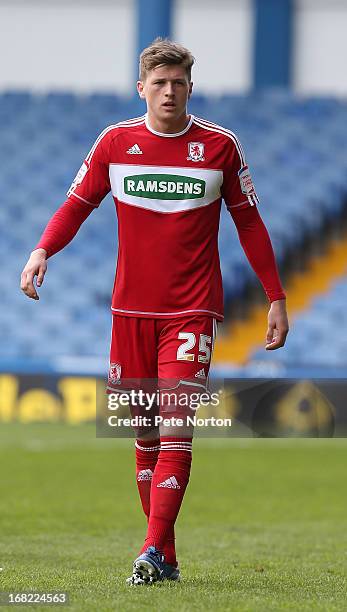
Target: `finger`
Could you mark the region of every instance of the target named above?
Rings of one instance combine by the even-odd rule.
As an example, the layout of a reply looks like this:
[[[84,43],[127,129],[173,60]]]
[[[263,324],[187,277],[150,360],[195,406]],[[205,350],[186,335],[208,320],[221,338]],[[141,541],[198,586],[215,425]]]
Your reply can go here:
[[[277,331],[277,333],[273,340],[265,346],[266,350],[275,350],[283,346],[284,346],[287,333],[288,332],[284,330],[282,331],[275,330]]]
[[[37,286],[41,286],[43,282],[45,274],[45,268],[42,266],[40,266],[39,271],[36,282]]]
[[[22,286],[22,289],[27,296],[33,299],[39,300],[39,297],[34,286],[33,281],[34,273],[28,272],[24,275]]]
[[[24,271],[23,270],[21,277],[21,281],[20,285],[21,289],[25,292],[27,288],[27,273]]]
[[[274,330],[275,330],[274,326],[270,325],[269,325],[267,330],[266,337],[266,343],[268,344],[272,342],[274,337]]]
[[[25,286],[26,282],[26,273],[23,271],[21,275],[20,286],[20,288],[24,291]]]
[[[26,286],[27,282],[27,279],[28,273],[27,269],[24,269],[21,274],[21,287],[22,287]]]

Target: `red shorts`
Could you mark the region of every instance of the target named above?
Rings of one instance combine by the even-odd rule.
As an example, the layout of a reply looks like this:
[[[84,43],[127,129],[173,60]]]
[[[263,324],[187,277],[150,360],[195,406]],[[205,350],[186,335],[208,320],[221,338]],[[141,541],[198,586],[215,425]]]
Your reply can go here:
[[[179,380],[189,381],[205,387],[210,367],[212,353],[217,327],[217,323],[215,319],[206,316],[196,315],[171,319],[153,319],[147,318],[125,317],[113,315],[108,386],[108,391],[118,391],[122,388],[129,388],[127,381],[137,379],[144,379],[157,380],[159,388],[165,388],[165,381],[174,380]]]

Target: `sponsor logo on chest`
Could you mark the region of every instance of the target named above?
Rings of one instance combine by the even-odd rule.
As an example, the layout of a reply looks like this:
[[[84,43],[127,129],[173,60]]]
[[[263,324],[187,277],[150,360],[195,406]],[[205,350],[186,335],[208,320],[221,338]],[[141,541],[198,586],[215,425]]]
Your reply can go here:
[[[166,174],[140,174],[138,175],[130,175],[124,177],[124,193],[131,196],[132,195],[143,198],[166,200],[181,200],[203,198],[206,192],[206,181],[202,179],[182,175]]]
[[[220,198],[223,175],[221,170],[194,167],[174,166],[159,166],[136,164],[116,164],[110,164],[109,172],[112,194],[121,203],[131,205],[150,210],[163,213],[172,213],[186,211],[208,206]]]

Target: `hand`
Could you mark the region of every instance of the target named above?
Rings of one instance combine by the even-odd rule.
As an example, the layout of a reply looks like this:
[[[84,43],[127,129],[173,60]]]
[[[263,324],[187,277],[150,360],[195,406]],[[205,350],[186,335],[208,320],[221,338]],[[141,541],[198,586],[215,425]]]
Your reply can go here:
[[[41,286],[47,269],[47,264],[46,260],[47,254],[46,250],[41,248],[35,250],[31,253],[30,257],[21,274],[21,282],[20,286],[23,292],[30,298],[37,300],[39,300],[39,296],[34,285],[34,277],[37,276],[36,284],[38,288]]]
[[[266,337],[266,341],[265,350],[274,350],[284,346],[289,328],[288,319],[286,309],[286,299],[280,299],[282,300],[277,300],[271,303],[271,305],[268,316],[268,327]]]

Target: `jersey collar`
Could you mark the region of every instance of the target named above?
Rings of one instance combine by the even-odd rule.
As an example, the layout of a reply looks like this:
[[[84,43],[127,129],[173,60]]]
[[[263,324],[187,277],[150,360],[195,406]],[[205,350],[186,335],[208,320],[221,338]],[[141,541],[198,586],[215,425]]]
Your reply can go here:
[[[148,116],[147,112],[145,115],[145,124],[147,129],[152,133],[158,136],[163,137],[167,137],[171,138],[174,137],[178,137],[186,133],[190,128],[193,122],[194,118],[194,117],[191,113],[189,121],[186,127],[181,132],[175,133],[162,133],[155,130],[149,125]]]

